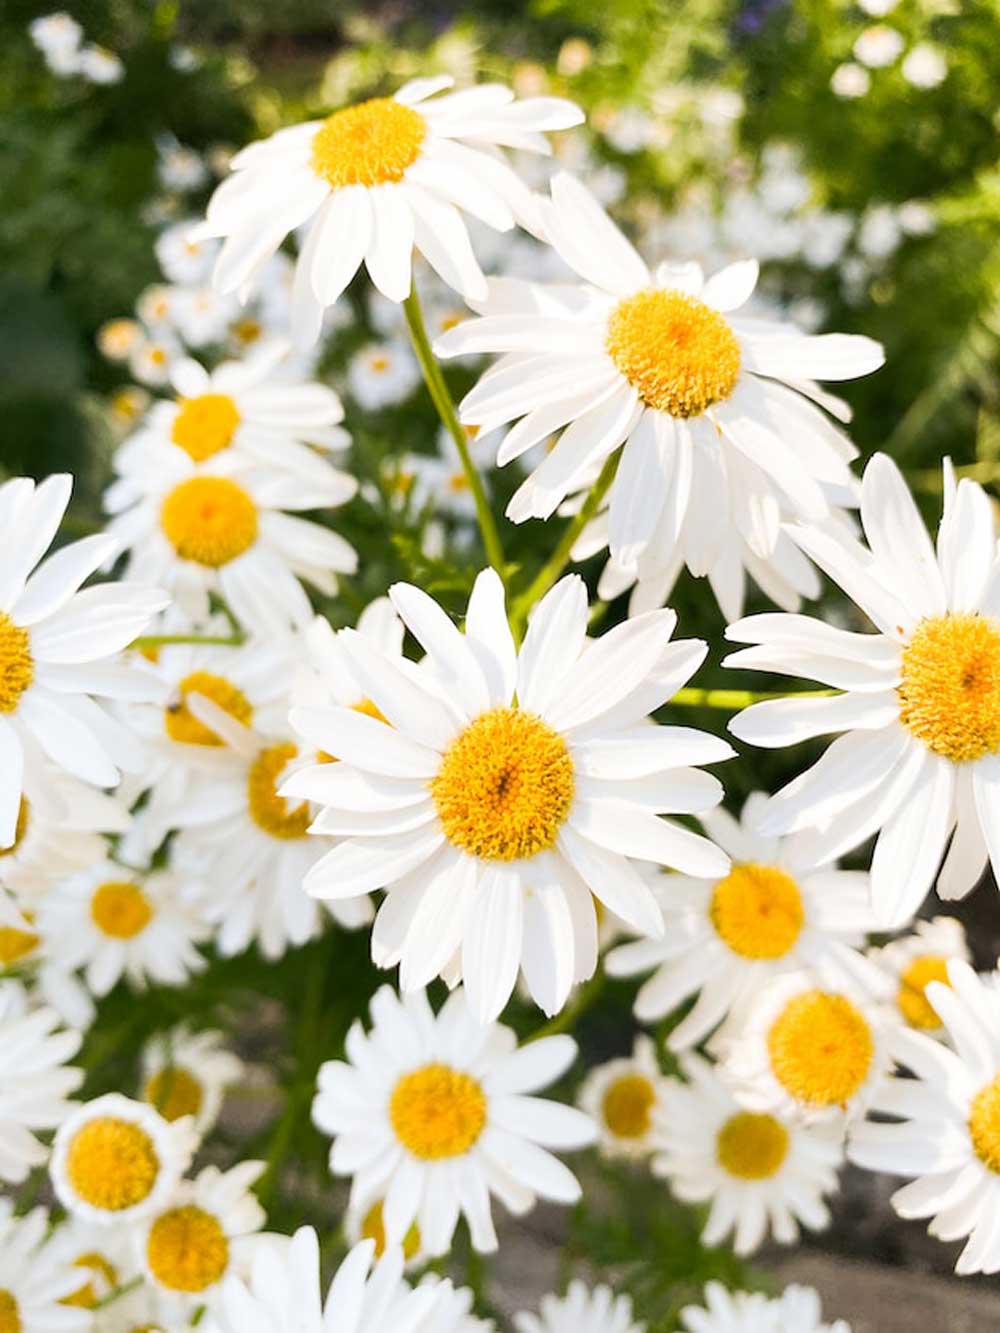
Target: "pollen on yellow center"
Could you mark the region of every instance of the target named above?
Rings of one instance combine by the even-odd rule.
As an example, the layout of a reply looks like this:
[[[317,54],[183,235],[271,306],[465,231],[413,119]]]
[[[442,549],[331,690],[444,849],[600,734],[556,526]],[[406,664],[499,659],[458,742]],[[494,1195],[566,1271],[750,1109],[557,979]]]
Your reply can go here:
[[[479,716],[453,741],[444,754],[439,770],[430,787],[447,840],[469,854],[488,860],[510,861],[533,856],[552,847],[572,805],[575,784],[573,762],[564,739],[536,715],[516,708],[498,707]]]
[[[652,1122],[652,1112],[655,1102],[655,1091],[648,1077],[634,1072],[615,1079],[607,1088],[602,1099],[602,1116],[605,1124],[612,1134],[621,1139],[640,1139],[649,1132]]]
[[[255,503],[244,489],[229,478],[214,476],[197,476],[180,483],[165,497],[160,514],[162,531],[180,558],[211,568],[221,567],[246,552],[257,538],[258,515]]]
[[[143,1090],[143,1099],[154,1107],[165,1120],[172,1122],[184,1116],[196,1116],[201,1109],[204,1098],[203,1089],[199,1080],[187,1070],[179,1066],[169,1066],[155,1072],[147,1080]]]
[[[172,1208],[157,1218],[151,1226],[146,1247],[147,1259],[151,1273],[157,1281],[171,1290],[190,1293],[201,1292],[218,1282],[224,1276],[229,1264],[229,1241],[218,1219],[210,1213],[194,1205]]]
[[[134,1207],[147,1198],[154,1188],[160,1165],[152,1139],[141,1127],[128,1120],[110,1116],[96,1118],[86,1123],[73,1137],[67,1152],[66,1171],[69,1182],[79,1199],[97,1209],[118,1212]]]
[[[874,1044],[870,1025],[856,1006],[843,995],[811,989],[794,996],[773,1023],[766,1038],[772,1071],[780,1084],[798,1102],[817,1107],[844,1105],[859,1091],[869,1074],[874,1056]]]
[[[249,725],[252,719],[253,711],[251,703],[238,687],[222,676],[201,670],[188,674],[178,685],[179,696],[166,707],[164,718],[165,730],[171,739],[182,743],[215,747],[221,746],[223,742],[219,736],[192,714],[187,704],[187,697],[193,693],[205,696],[230,716],[245,725]]]
[[[940,1017],[925,995],[926,987],[930,981],[937,981],[949,986],[946,957],[926,955],[914,959],[901,974],[899,988],[896,998],[898,1008],[909,1025],[922,1030],[935,1030],[942,1026]]]
[[[298,756],[297,746],[290,742],[285,742],[262,750],[250,766],[247,781],[248,812],[258,827],[273,837],[286,840],[296,839],[306,836],[311,817],[308,802],[291,803],[277,793],[277,786],[287,765]]]
[[[748,959],[777,959],[787,954],[797,941],[804,921],[804,911],[800,892],[794,880],[781,868],[751,863],[735,864],[730,873],[714,887],[709,912],[711,921],[720,938],[733,952]]]
[[[5,1289],[0,1289],[0,1333],[20,1333],[23,1327],[17,1300],[11,1292]]]
[[[390,98],[375,98],[336,112],[327,118],[312,140],[311,168],[335,190],[352,185],[372,186],[400,181],[409,167],[417,160],[427,132],[426,122],[418,112]]]
[[[958,613],[922,620],[902,653],[902,676],[898,691],[901,721],[928,749],[956,763],[971,762],[1000,751],[1000,621],[988,616]]]
[[[385,1253],[386,1245],[383,1211],[383,1202],[379,1199],[367,1211],[361,1225],[361,1238],[373,1240],[375,1244],[374,1257],[379,1258]],[[419,1228],[415,1222],[409,1228],[403,1241],[404,1259],[408,1261],[418,1253],[421,1243]]]
[[[118,1285],[118,1274],[116,1268],[99,1252],[88,1252],[81,1255],[73,1261],[73,1266],[87,1270],[90,1275],[79,1289],[62,1300],[60,1304],[93,1310],[102,1298]]]
[[[4,612],[0,612],[0,713],[11,713],[15,711],[23,694],[32,684],[34,677],[34,662],[30,647],[30,636],[28,630],[17,624]]]
[[[980,1161],[991,1171],[1000,1175],[1000,1075],[998,1075],[973,1098],[970,1108],[968,1125],[973,1148]]]
[[[91,899],[90,911],[92,920],[101,932],[113,938],[123,940],[134,938],[148,926],[154,915],[154,910],[150,901],[139,885],[132,881],[107,881],[97,887]]]
[[[679,418],[697,417],[714,404],[728,398],[738,382],[741,360],[738,340],[724,317],[699,299],[679,291],[650,288],[620,301],[608,319],[605,347],[616,366],[647,406]]]
[[[389,1101],[389,1118],[397,1138],[416,1157],[426,1160],[435,1160],[462,1155],[476,1143],[486,1123],[487,1101],[479,1083],[468,1074],[437,1062],[404,1075],[397,1082]]]
[[[181,400],[179,410],[174,420],[171,431],[171,439],[196,462],[201,462],[219,452],[230,444],[241,419],[235,403],[229,395],[209,393]]]
[[[787,1157],[790,1136],[784,1125],[771,1115],[746,1112],[737,1112],[727,1119],[717,1132],[716,1153],[718,1164],[729,1174],[742,1180],[763,1180],[775,1175]]]

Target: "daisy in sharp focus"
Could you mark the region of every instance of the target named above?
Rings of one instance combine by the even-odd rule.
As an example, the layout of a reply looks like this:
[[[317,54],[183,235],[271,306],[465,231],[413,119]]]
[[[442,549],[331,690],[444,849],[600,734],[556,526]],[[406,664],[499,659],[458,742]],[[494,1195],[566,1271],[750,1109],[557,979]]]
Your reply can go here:
[[[169,1123],[188,1115],[193,1117],[195,1131],[203,1137],[216,1123],[228,1088],[239,1083],[245,1067],[238,1056],[223,1047],[223,1034],[212,1031],[192,1032],[184,1026],[156,1035],[145,1047],[142,1055],[140,1099],[153,1106]]]
[[[552,182],[552,199],[540,203],[546,237],[584,283],[547,286],[507,279],[492,280],[487,297],[471,302],[481,316],[442,335],[434,346],[440,356],[484,351],[502,355],[461,404],[461,420],[487,430],[517,420],[499,448],[497,464],[505,465],[554,432],[562,432],[556,445],[515,494],[506,512],[515,521],[550,517],[591,469],[625,443],[610,496],[608,535],[612,557],[624,566],[667,568],[680,542],[694,573],[714,568],[734,526],[761,560],[768,561],[779,542],[782,517],[789,512],[815,523],[829,517],[831,501],[850,502],[852,445],[813,403],[840,410],[812,381],[850,379],[876,370],[883,360],[881,347],[867,338],[839,335],[807,337],[793,327],[732,315],[751,295],[758,275],[755,261],[734,264],[705,281],[698,265],[663,265],[652,272],[583,186],[563,173]]]
[[[56,1240],[49,1236],[50,1219],[45,1209],[37,1207],[23,1217],[14,1217],[12,1201],[3,1198],[0,1202],[0,1327],[11,1333],[89,1333],[92,1321],[89,1311],[73,1302],[72,1297],[79,1285],[80,1271],[61,1255]]]
[[[719,1246],[732,1232],[734,1252],[743,1256],[756,1250],[770,1234],[778,1243],[791,1244],[799,1238],[801,1224],[813,1231],[826,1227],[831,1219],[823,1197],[837,1190],[837,1172],[843,1160],[843,1127],[838,1124],[805,1125],[767,1113],[756,1113],[743,1109],[709,1063],[691,1052],[681,1057],[681,1068],[688,1082],[670,1079],[652,1119],[652,1173],[667,1180],[674,1197],[688,1204],[711,1204],[701,1239],[706,1246]]]
[[[591,1289],[577,1278],[569,1283],[565,1297],[549,1293],[541,1299],[538,1314],[524,1311],[515,1314],[513,1320],[517,1333],[644,1333],[645,1325],[634,1320],[631,1297],[624,1295],[616,1296],[610,1287],[602,1284]]]
[[[462,989],[455,990],[435,1016],[423,990],[400,997],[384,986],[371,1001],[372,1030],[367,1036],[360,1022],[353,1024],[346,1042],[346,1059],[321,1065],[312,1116],[318,1128],[334,1137],[329,1161],[334,1174],[352,1176],[351,1200],[384,1197],[382,1215],[387,1243],[400,1245],[415,1221],[428,1255],[446,1254],[460,1216],[466,1218],[473,1247],[482,1253],[497,1249],[490,1197],[494,1195],[516,1216],[529,1211],[538,1196],[563,1204],[575,1202],[581,1191],[575,1177],[548,1149],[577,1149],[594,1142],[595,1123],[575,1108],[532,1095],[561,1076],[576,1057],[576,1043],[564,1034],[541,1038],[518,1049],[513,1030],[495,1024],[481,1025],[470,1011]]]
[[[868,957],[886,974],[892,1005],[908,1026],[929,1035],[944,1037],[944,1028],[939,1015],[927,998],[926,989],[931,980],[949,986],[948,963],[955,958],[969,964],[971,957],[964,928],[957,919],[946,917],[936,917],[929,921],[917,921],[911,934],[901,937],[878,949],[871,950]]]
[[[896,465],[886,455],[875,455],[863,474],[861,515],[868,546],[806,528],[796,530],[796,540],[874,623],[876,634],[853,633],[809,617],[778,614],[749,617],[727,628],[727,638],[756,645],[731,654],[725,664],[814,679],[843,693],[827,698],[786,698],[753,705],[732,719],[731,731],[743,741],[775,748],[829,733],[841,733],[816,764],[772,796],[757,825],[767,835],[810,829],[806,842],[817,862],[829,861],[878,832],[870,871],[873,912],[880,927],[901,926],[914,914],[935,879],[942,899],[960,898],[978,882],[989,857],[1000,874],[1000,569],[991,503],[980,486],[965,478],[956,486],[949,465],[945,464],[945,504],[935,552],[914,502]]]
[[[298,259],[292,314],[299,341],[312,342],[319,333],[323,309],[337,300],[363,262],[375,286],[392,301],[403,301],[411,291],[412,250],[418,250],[447,284],[468,296],[483,296],[486,287],[461,215],[464,211],[503,232],[519,224],[535,227],[535,198],[497,150],[500,145],[545,154],[551,151],[543,133],[580,124],[584,115],[574,104],[550,96],[519,100],[501,84],[486,84],[436,98],[454,82],[448,75],[411,80],[390,97],[377,97],[335,112],[325,119],[290,127],[239,152],[232,161],[233,174],[216,189],[196,237],[225,236],[213,278],[222,291],[249,291],[261,266],[278,249],[287,234],[307,222],[311,224]]]
[[[712,736],[685,728],[649,726],[647,717],[685,682],[705,654],[703,642],[668,642],[677,617],[665,610],[634,619],[588,643],[586,588],[577,576],[566,576],[537,604],[520,650],[514,649],[499,575],[488,569],[475,580],[463,635],[434,600],[413,585],[397,584],[389,592],[396,611],[427,653],[417,680],[356,633],[339,636],[383,721],[343,708],[292,708],[290,721],[309,747],[343,761],[303,769],[281,787],[284,795],[310,799],[323,807],[312,828],[342,840],[309,872],[306,889],[329,901],[387,889],[373,932],[372,955],[381,967],[400,963],[403,990],[419,989],[442,971],[464,979],[472,1010],[486,1023],[503,1011],[521,968],[534,1001],[549,1015],[562,1007],[573,983],[591,975],[597,963],[595,897],[642,934],[662,935],[662,913],[647,883],[629,858],[666,863],[696,874],[725,874],[730,861],[722,850],[659,814],[700,812],[717,804],[723,791],[717,779],[690,766],[730,757],[729,747]]]
[[[652,1150],[654,1119],[669,1082],[660,1070],[654,1042],[646,1035],[636,1037],[631,1057],[618,1058],[594,1067],[588,1071],[577,1096],[577,1104],[598,1126],[598,1147],[603,1156],[642,1159]]]

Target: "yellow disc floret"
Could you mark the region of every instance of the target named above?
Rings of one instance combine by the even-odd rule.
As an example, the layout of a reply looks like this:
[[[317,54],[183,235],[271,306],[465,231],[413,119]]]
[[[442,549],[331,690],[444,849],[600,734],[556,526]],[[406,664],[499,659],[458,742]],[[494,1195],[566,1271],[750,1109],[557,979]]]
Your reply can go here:
[[[431,1064],[400,1077],[391,1095],[389,1106],[390,1121],[397,1138],[413,1155],[424,1160],[434,1160],[462,1155],[474,1145],[485,1126],[487,1106],[485,1095],[477,1081],[467,1074],[443,1064]]]
[[[241,486],[228,478],[216,476],[197,476],[180,483],[165,497],[160,514],[162,530],[179,557],[210,568],[221,567],[246,552],[256,540],[258,528],[257,508],[250,496]]]
[[[992,1172],[1000,1174],[1000,1075],[998,1075],[973,1098],[970,1108],[968,1126],[973,1148],[980,1161]]]
[[[196,1116],[201,1109],[204,1098],[203,1089],[199,1080],[187,1070],[178,1066],[168,1066],[152,1074],[147,1080],[143,1090],[143,1099],[154,1107],[165,1120],[172,1122],[184,1116]]]
[[[899,990],[896,997],[897,1005],[907,1023],[913,1027],[924,1030],[934,1030],[941,1027],[941,1020],[926,996],[926,985],[934,980],[950,986],[947,970],[947,959],[942,956],[924,955],[913,960],[901,974]]]
[[[193,461],[200,462],[216,454],[229,445],[240,422],[240,414],[232,398],[224,394],[208,393],[191,398],[181,400],[178,412],[172,424],[171,435],[173,442],[186,452]]]
[[[34,662],[30,648],[30,636],[27,630],[14,622],[5,612],[0,612],[0,713],[10,713],[15,711],[23,694],[32,684],[34,677]]]
[[[426,134],[426,122],[418,112],[390,98],[375,98],[334,113],[325,120],[312,141],[311,168],[334,189],[355,185],[371,186],[401,181],[407,169],[417,160]]]
[[[247,781],[248,813],[258,827],[273,837],[288,840],[305,837],[311,820],[308,802],[291,803],[277,793],[277,786],[287,765],[298,756],[297,746],[290,742],[285,742],[262,750],[250,766]]]
[[[172,1208],[155,1219],[149,1231],[146,1248],[147,1261],[152,1275],[159,1283],[173,1291],[192,1293],[202,1292],[219,1281],[224,1276],[229,1264],[229,1241],[219,1221],[210,1213],[194,1205]]]
[[[91,918],[101,932],[113,938],[123,940],[134,938],[144,930],[153,918],[154,910],[150,901],[139,885],[132,881],[107,881],[98,886],[91,899]]]
[[[715,886],[710,905],[710,919],[719,936],[732,951],[747,959],[776,959],[784,956],[796,943],[804,921],[802,898],[795,881],[779,867],[744,863],[734,865],[729,874]]]
[[[195,693],[204,696],[229,715],[244,725],[249,725],[253,715],[252,705],[243,692],[223,676],[201,670],[188,674],[178,685],[178,696],[166,707],[164,718],[165,731],[172,740],[188,744],[217,747],[224,743],[218,735],[192,714],[187,704],[188,695]]]
[[[810,989],[794,996],[774,1021],[766,1038],[772,1070],[780,1085],[797,1101],[815,1107],[844,1106],[855,1096],[868,1077],[874,1056],[874,1041],[869,1023],[856,1006],[843,995]]]
[[[602,1119],[612,1134],[621,1139],[640,1139],[650,1131],[652,1120],[652,1112],[655,1102],[655,1091],[649,1078],[641,1074],[633,1073],[617,1078],[607,1087],[602,1100]]]
[[[1000,623],[992,617],[957,613],[921,620],[903,651],[901,681],[898,690],[901,721],[928,749],[956,763],[971,762],[1000,751]]]
[[[386,1242],[382,1201],[378,1200],[367,1211],[361,1225],[361,1238],[373,1240],[375,1244],[374,1256],[379,1259],[386,1250]],[[405,1260],[409,1261],[418,1253],[421,1243],[420,1232],[415,1222],[409,1228],[404,1238],[402,1246]]]
[[[741,361],[739,343],[725,318],[702,301],[676,290],[646,289],[620,301],[609,317],[606,334],[606,348],[616,366],[647,406],[679,418],[695,417],[731,395],[738,380]]]
[[[510,861],[533,856],[554,846],[560,828],[569,813],[574,793],[574,765],[564,739],[536,715],[516,708],[498,707],[479,716],[449,745],[430,787],[447,840],[469,854],[488,860]]]
[[[787,1128],[771,1115],[746,1112],[737,1112],[727,1119],[718,1131],[716,1142],[716,1154],[719,1165],[730,1175],[742,1180],[762,1180],[774,1176],[785,1161],[789,1146],[789,1136]]]
[[[40,943],[40,936],[32,931],[9,926],[0,926],[0,967],[10,967],[30,956]]]
[[[118,1212],[134,1207],[148,1198],[156,1183],[160,1165],[152,1139],[138,1124],[117,1117],[107,1116],[90,1120],[78,1130],[67,1149],[66,1172],[70,1185],[80,1200],[100,1210]]]
[[[80,1288],[62,1300],[61,1304],[88,1309],[94,1309],[100,1300],[119,1285],[117,1269],[100,1252],[88,1252],[82,1254],[73,1261],[73,1266],[88,1270],[89,1276]]]
[[[0,1289],[0,1333],[20,1333],[23,1327],[17,1300],[11,1292],[5,1289]]]

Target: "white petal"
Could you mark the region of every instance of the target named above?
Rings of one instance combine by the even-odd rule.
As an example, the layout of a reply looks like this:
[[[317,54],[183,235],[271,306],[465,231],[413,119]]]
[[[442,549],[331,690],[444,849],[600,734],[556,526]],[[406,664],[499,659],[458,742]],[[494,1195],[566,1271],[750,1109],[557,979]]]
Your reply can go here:
[[[366,266],[375,285],[389,300],[401,302],[409,295],[411,286],[412,254],[414,239],[414,221],[405,190],[389,185],[369,191],[373,217],[372,233],[365,255]]]
[[[497,1018],[512,993],[520,963],[523,929],[523,895],[517,871],[498,864],[488,864],[481,873],[478,887],[470,902],[462,946],[462,973],[466,995],[471,1010],[480,1023],[486,1024]]]

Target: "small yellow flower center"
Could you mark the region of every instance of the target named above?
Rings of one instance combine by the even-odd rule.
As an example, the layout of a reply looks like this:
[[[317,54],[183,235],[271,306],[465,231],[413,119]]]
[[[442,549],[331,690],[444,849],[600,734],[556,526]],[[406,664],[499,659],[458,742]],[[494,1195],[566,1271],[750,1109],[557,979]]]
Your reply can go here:
[[[198,1079],[186,1069],[178,1066],[169,1066],[157,1071],[148,1078],[143,1091],[143,1099],[154,1107],[165,1120],[173,1122],[185,1116],[196,1116],[201,1109],[204,1097],[202,1085]]]
[[[374,1203],[365,1215],[361,1227],[361,1238],[375,1241],[375,1257],[380,1258],[385,1251],[386,1243],[383,1214],[383,1203],[380,1199]],[[404,1258],[408,1261],[418,1253],[421,1243],[419,1228],[415,1222],[409,1228],[403,1241]]]
[[[572,804],[575,786],[573,761],[563,738],[536,715],[513,707],[498,707],[479,716],[450,744],[430,785],[443,830],[451,843],[471,855],[488,860],[510,861],[531,857],[553,847]]]
[[[193,461],[200,462],[216,454],[229,445],[241,419],[240,414],[232,398],[226,394],[208,393],[180,401],[179,411],[173,422],[171,436],[173,442],[186,452]]]
[[[246,552],[256,540],[258,528],[257,508],[248,493],[234,481],[224,477],[198,476],[182,482],[169,493],[163,503],[160,518],[164,534],[180,558],[212,568],[221,567]]]
[[[34,663],[30,648],[30,637],[28,631],[14,622],[5,612],[0,612],[0,713],[11,713],[15,711],[23,694],[32,684],[34,677]]]
[[[729,397],[738,382],[741,360],[739,342],[723,316],[696,298],[674,290],[646,289],[620,301],[607,320],[606,348],[616,366],[647,406],[679,418],[697,417],[714,404]]]
[[[355,185],[371,186],[400,181],[409,167],[417,160],[427,129],[425,120],[419,113],[390,98],[375,98],[337,112],[327,118],[312,140],[311,168],[334,189]]]
[[[23,840],[28,828],[30,815],[30,804],[27,798],[22,795],[20,802],[15,828],[14,841],[8,846],[0,849],[0,859],[16,852]]]
[[[175,741],[189,744],[214,747],[222,746],[223,742],[216,733],[195,717],[188,708],[187,699],[190,694],[196,693],[209,699],[230,716],[245,725],[250,725],[253,713],[252,706],[244,693],[226,678],[203,670],[190,673],[178,685],[179,697],[167,705],[164,717],[165,731]]]
[[[262,750],[250,767],[247,780],[248,810],[251,818],[263,831],[278,839],[291,840],[306,836],[311,817],[308,801],[291,804],[277,793],[277,786],[286,767],[298,754],[297,747],[290,741]]]
[[[189,1205],[172,1209],[159,1216],[151,1226],[146,1247],[147,1259],[151,1273],[160,1284],[174,1291],[192,1293],[201,1292],[218,1282],[225,1275],[229,1262],[229,1241],[221,1225],[215,1216],[194,1205]]]
[[[655,1091],[649,1079],[642,1074],[628,1074],[614,1080],[605,1091],[602,1102],[602,1117],[608,1129],[614,1136],[624,1139],[640,1139],[649,1132],[652,1122],[652,1112],[655,1102]]]
[[[902,655],[902,679],[898,689],[901,722],[929,749],[955,763],[971,762],[1000,751],[1000,623],[992,617],[957,613],[920,621]]]
[[[424,1160],[435,1160],[463,1155],[476,1143],[486,1123],[487,1105],[485,1096],[478,1082],[467,1074],[442,1064],[431,1064],[401,1077],[392,1092],[389,1104],[390,1122],[399,1141],[415,1156]]]
[[[154,915],[153,905],[143,891],[134,881],[109,881],[98,886],[91,899],[91,918],[102,933],[113,938],[124,940],[134,938],[148,926]]]
[[[844,1106],[859,1091],[870,1071],[874,1055],[874,1043],[871,1029],[866,1019],[854,1004],[842,995],[812,989],[794,996],[773,1023],[766,1038],[772,1070],[779,1083],[797,1101],[813,1106]]]
[[[118,1286],[118,1274],[116,1269],[104,1256],[97,1252],[88,1252],[81,1255],[73,1261],[73,1266],[82,1268],[88,1271],[89,1277],[79,1289],[62,1300],[60,1304],[93,1310],[107,1294]]]
[[[0,1333],[21,1333],[22,1325],[18,1304],[13,1294],[5,1289],[0,1289]]]
[[[736,954],[751,960],[773,960],[784,956],[796,943],[804,921],[804,913],[800,891],[792,878],[778,867],[745,863],[736,865],[714,888],[709,911],[711,922],[723,942]]]
[[[990,1171],[1000,1174],[1000,1075],[998,1075],[973,1098],[970,1108],[968,1126],[973,1148],[977,1156]]]
[[[0,926],[0,967],[11,967],[30,955],[40,944],[40,936],[34,932],[9,926]],[[23,913],[28,920],[32,920],[31,913]]]
[[[99,1117],[88,1122],[76,1133],[68,1149],[66,1167],[68,1180],[78,1198],[97,1209],[118,1212],[134,1207],[146,1199],[154,1188],[160,1167],[153,1141],[142,1128],[130,1121],[115,1117]]]
[[[785,1161],[789,1146],[789,1135],[787,1129],[771,1115],[746,1112],[738,1112],[730,1117],[719,1129],[716,1142],[716,1154],[719,1165],[730,1175],[742,1180],[762,1180],[774,1176]]]
[[[249,345],[259,340],[263,332],[263,327],[259,321],[251,318],[245,318],[235,322],[231,327],[234,335],[243,345]]]
[[[950,986],[947,970],[947,961],[945,957],[927,955],[914,959],[901,975],[899,988],[896,999],[898,1008],[909,1025],[922,1030],[936,1030],[942,1026],[940,1018],[925,994],[926,985],[933,980]]]

